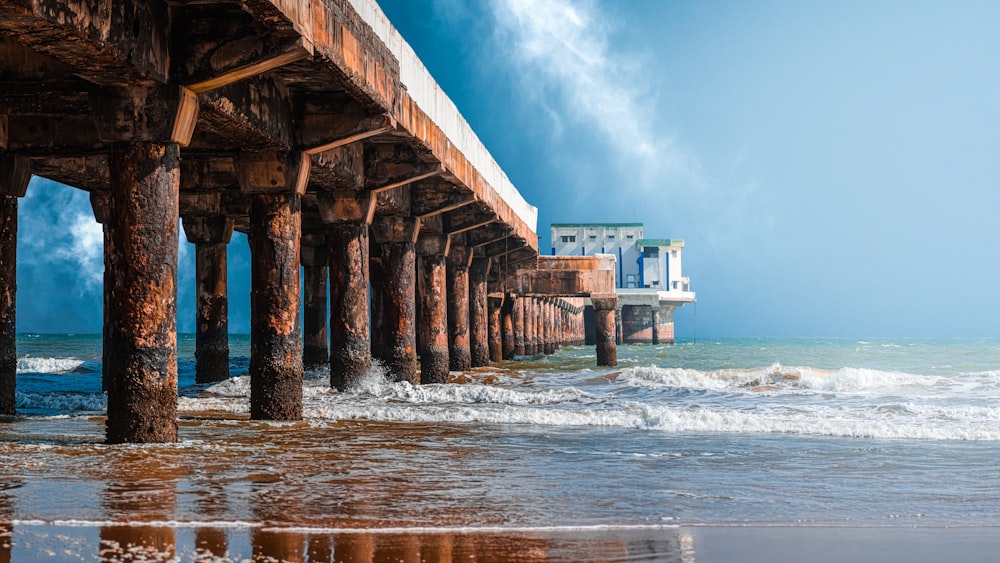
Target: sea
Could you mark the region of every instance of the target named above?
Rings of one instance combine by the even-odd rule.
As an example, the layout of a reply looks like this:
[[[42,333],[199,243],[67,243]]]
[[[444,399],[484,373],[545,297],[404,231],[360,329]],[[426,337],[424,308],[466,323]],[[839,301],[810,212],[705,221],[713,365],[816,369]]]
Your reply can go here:
[[[105,445],[100,335],[21,334],[18,338],[17,417],[0,420],[0,561],[582,561],[707,561],[714,548],[748,530],[827,530],[834,535],[850,529],[849,541],[919,529],[977,530],[975,537],[997,538],[1000,521],[1000,339],[948,340],[825,338],[702,339],[667,345],[623,345],[618,348],[618,367],[597,368],[594,347],[577,346],[452,375],[450,384],[418,386],[388,380],[377,364],[359,388],[345,393],[330,389],[327,371],[306,372],[303,421],[287,423],[249,421],[249,336],[231,335],[231,379],[212,385],[194,384],[194,336],[179,335],[179,442],[153,445]]]

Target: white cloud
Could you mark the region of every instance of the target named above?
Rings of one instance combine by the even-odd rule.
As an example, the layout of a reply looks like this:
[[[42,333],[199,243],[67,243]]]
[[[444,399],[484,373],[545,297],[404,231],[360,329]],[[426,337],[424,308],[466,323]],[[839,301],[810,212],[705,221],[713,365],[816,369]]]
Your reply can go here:
[[[68,227],[70,238],[68,247],[56,247],[52,254],[53,259],[74,263],[77,268],[78,280],[82,281],[87,289],[103,288],[104,257],[103,253],[104,243],[103,226],[96,221],[89,210],[76,212],[70,220]]]
[[[587,0],[493,0],[491,4],[501,37],[499,43],[510,47],[510,54],[521,78],[520,88],[544,105],[558,129],[564,120],[591,125],[601,135],[618,162],[637,174],[642,190],[658,189],[666,180],[681,180],[691,188],[702,184],[701,167],[696,157],[669,137],[656,130],[653,87],[639,62],[644,54],[615,52],[610,43],[612,32],[607,14],[602,13],[597,5]]]

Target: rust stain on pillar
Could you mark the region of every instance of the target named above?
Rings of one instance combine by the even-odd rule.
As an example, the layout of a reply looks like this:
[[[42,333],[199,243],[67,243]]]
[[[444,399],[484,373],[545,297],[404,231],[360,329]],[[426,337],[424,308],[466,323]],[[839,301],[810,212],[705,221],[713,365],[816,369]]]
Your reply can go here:
[[[298,321],[299,299],[299,247],[301,223],[300,195],[294,193],[259,193],[251,196],[250,226],[251,270],[252,283],[251,298],[251,418],[259,420],[299,420],[302,416],[302,384],[303,378],[302,347]]]
[[[501,327],[502,359],[508,360],[513,358],[515,349],[512,316],[512,311],[517,304],[517,298],[512,294],[507,294],[504,299],[501,311]]]
[[[0,415],[15,415],[16,359],[16,261],[18,197],[11,195],[0,195]]]
[[[452,245],[447,260],[447,298],[448,308],[447,312],[449,351],[449,369],[455,371],[465,371],[472,368],[470,334],[470,311],[469,302],[470,294],[469,281],[472,252],[468,247]]]
[[[501,319],[502,299],[498,297],[488,297],[488,342],[490,358],[492,362],[498,363],[503,360],[502,349],[502,324]]]
[[[333,388],[344,390],[355,387],[370,369],[372,356],[372,344],[369,331],[369,297],[368,292],[369,270],[369,247],[368,224],[364,222],[339,222],[329,225],[328,234],[330,277],[330,383]],[[372,311],[374,320],[381,307],[380,302]],[[380,284],[373,284],[373,297],[380,297],[381,293],[374,288]]]
[[[418,383],[416,367],[415,286],[415,239],[420,227],[416,218],[396,216],[376,217],[373,226],[382,251],[383,293],[383,361],[390,377],[395,380]]]
[[[449,340],[448,336],[446,255],[448,251],[448,239],[447,235],[431,234],[420,234],[417,245],[417,253],[420,258],[418,271],[419,277],[418,291],[419,299],[419,350],[421,373],[420,384],[447,383],[449,367]]]
[[[469,325],[470,339],[471,367],[477,367],[488,366],[490,361],[489,338],[489,322],[487,288],[487,277],[489,269],[489,258],[475,257],[472,262],[469,273],[470,278],[469,299]]]
[[[176,413],[177,409],[176,308],[178,190],[179,186],[179,147],[173,143],[136,142],[115,144],[111,155],[111,206],[114,211],[108,223],[112,252],[106,254],[106,267],[113,284],[107,302],[108,342],[107,353],[115,360],[106,366],[108,395],[107,441],[111,443],[136,442],[171,442],[177,439]]]
[[[607,296],[591,295],[595,316],[595,323],[597,362],[597,366],[617,366],[617,353],[615,339],[615,306],[617,302],[617,297],[613,295]]]

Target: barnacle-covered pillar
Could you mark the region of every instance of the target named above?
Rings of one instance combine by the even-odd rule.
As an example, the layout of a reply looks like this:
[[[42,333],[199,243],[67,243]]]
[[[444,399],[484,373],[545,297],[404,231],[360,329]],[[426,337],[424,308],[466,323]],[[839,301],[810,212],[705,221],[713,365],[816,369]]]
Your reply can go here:
[[[229,376],[228,304],[227,277],[227,246],[233,232],[233,221],[224,217],[184,217],[182,223],[187,240],[195,245],[196,261],[196,345],[195,350],[197,383],[207,383],[227,380]]]
[[[481,257],[474,257],[469,270],[469,322],[471,361],[471,367],[488,366],[490,361],[489,336],[489,322],[487,288],[487,278],[490,263],[489,258]]]
[[[447,309],[447,288],[446,257],[449,253],[449,236],[441,234],[422,233],[418,238],[416,251],[419,257],[419,285],[418,289],[420,306],[419,334],[420,384],[447,383],[449,367],[449,343]]]
[[[107,439],[110,443],[170,442],[177,440],[176,282],[177,276],[180,147],[190,141],[199,108],[196,95],[186,88],[163,86],[132,86],[127,88],[109,87],[91,92],[92,113],[101,139],[113,144],[109,161],[110,209],[105,257],[106,279],[114,285],[105,295],[106,353],[115,360],[104,365],[108,396]]]
[[[319,234],[311,233],[301,237],[300,259],[302,267],[302,310],[303,368],[307,370],[316,370],[326,366],[329,361],[327,326],[327,299],[328,255],[325,236]]]
[[[288,154],[267,152],[241,154],[239,161],[240,189],[251,196],[249,241],[251,253],[251,345],[250,372],[251,382],[250,413],[253,420],[299,420],[302,416],[302,387],[303,379],[302,346],[299,318],[299,277],[301,222],[301,196],[308,180],[310,161],[308,156],[294,151]]]
[[[371,367],[372,349],[369,327],[369,267],[370,257],[369,228],[374,216],[375,197],[370,192],[352,191],[338,191],[322,195],[319,201],[322,218],[328,225],[328,260],[330,271],[330,383],[333,388],[344,390],[357,385]]]
[[[453,243],[449,251],[447,259],[447,296],[448,308],[447,315],[449,348],[448,352],[449,360],[449,369],[455,371],[465,371],[472,368],[470,334],[470,293],[469,282],[471,262],[473,258],[471,248]]]
[[[5,139],[0,138],[0,415],[15,415],[16,362],[16,266],[18,198],[25,194],[31,175],[30,159],[18,156],[4,154]]]
[[[507,294],[504,299],[501,311],[500,327],[502,350],[502,358],[506,360],[514,357],[515,344],[514,343],[514,333],[512,315],[512,311],[517,305],[518,298],[513,294]]]
[[[416,218],[400,216],[376,216],[372,226],[377,242],[381,245],[383,330],[382,359],[389,375],[393,380],[417,383],[416,364],[415,287],[415,245],[419,229],[419,222]]]
[[[591,295],[595,316],[597,366],[617,366],[617,353],[615,339],[615,332],[614,315],[617,298],[614,294],[606,295]]]

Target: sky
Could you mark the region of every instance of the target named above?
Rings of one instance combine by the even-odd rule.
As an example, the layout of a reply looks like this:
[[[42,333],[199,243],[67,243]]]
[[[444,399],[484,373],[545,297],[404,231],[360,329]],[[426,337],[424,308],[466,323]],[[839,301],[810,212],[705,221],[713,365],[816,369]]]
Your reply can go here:
[[[1000,241],[995,215],[1000,209],[1000,70],[1000,2],[745,0],[378,0],[382,7],[527,200],[539,208],[539,247],[548,250],[551,222],[643,222],[647,238],[684,238],[684,270],[699,301],[676,312],[677,337],[999,337],[1000,266],[994,257]],[[18,326],[22,332],[100,332],[102,236],[83,193],[36,180],[20,207]],[[230,247],[231,331],[248,332],[249,274],[245,237],[237,235]],[[191,331],[193,324],[193,248],[182,243],[178,330]]]

